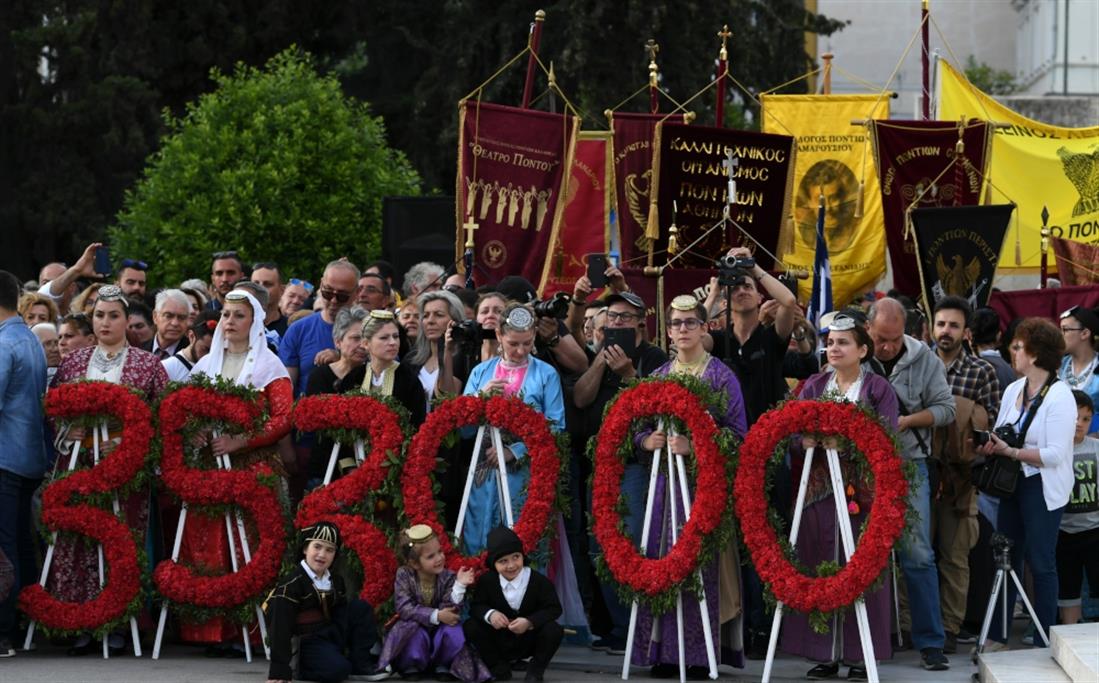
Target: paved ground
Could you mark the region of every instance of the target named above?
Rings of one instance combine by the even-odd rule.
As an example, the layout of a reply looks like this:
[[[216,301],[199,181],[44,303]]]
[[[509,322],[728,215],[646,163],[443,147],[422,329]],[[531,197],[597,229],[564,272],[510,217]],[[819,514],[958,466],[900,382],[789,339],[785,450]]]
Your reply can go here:
[[[12,659],[0,659],[0,680],[4,683],[41,682],[58,683],[214,683],[263,682],[266,675],[266,663],[261,656],[250,664],[242,660],[206,659],[199,648],[167,645],[157,661],[150,660],[147,651],[142,659],[126,656],[113,657],[107,661],[97,657],[68,658],[63,648],[41,645],[35,652],[19,654]],[[585,648],[567,646],[562,648],[546,676],[547,680],[555,683],[620,680],[622,658],[595,652]],[[904,651],[879,666],[880,680],[892,683],[968,683],[976,669],[965,655],[951,656],[952,668],[949,672],[931,673],[923,671],[918,665],[918,654]],[[772,681],[804,681],[804,675],[811,665],[800,659],[782,658],[776,661]],[[759,681],[762,673],[762,662],[752,661],[744,671],[721,667],[720,681]],[[634,669],[630,680],[650,681],[646,670]]]

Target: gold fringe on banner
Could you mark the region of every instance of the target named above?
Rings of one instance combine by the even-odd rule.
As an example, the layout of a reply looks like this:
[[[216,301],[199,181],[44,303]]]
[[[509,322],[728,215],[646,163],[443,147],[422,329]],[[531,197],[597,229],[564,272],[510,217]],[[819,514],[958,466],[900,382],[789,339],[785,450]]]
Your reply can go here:
[[[776,254],[782,259],[791,255],[794,251],[794,238],[795,224],[793,214],[790,214],[784,224],[785,228],[780,228],[778,242],[776,246]]]
[[[650,201],[648,217],[645,233],[645,237],[655,243],[659,236],[658,190],[659,186],[659,172],[661,157],[661,148],[663,121],[657,123],[654,129],[652,165],[652,177],[650,185]]]

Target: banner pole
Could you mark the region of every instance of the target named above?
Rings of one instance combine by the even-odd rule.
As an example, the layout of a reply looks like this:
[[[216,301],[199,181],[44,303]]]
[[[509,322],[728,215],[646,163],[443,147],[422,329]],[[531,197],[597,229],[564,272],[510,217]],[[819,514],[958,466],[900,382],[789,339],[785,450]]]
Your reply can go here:
[[[930,120],[930,59],[929,36],[929,0],[922,0],[921,21],[921,28],[922,48],[921,55],[922,77],[922,93],[921,114],[924,121]]]
[[[659,109],[658,67],[656,61],[656,55],[659,51],[660,47],[652,37],[646,41],[645,48],[649,56],[648,70],[649,76],[650,112],[653,114],[658,113]]]
[[[716,95],[715,118],[715,126],[724,129],[725,82],[728,71],[728,63],[727,40],[732,35],[727,24],[716,34],[722,41],[721,49],[719,53]]]
[[[530,49],[522,99],[521,106],[524,110],[530,108],[531,97],[533,88],[533,83],[537,59],[536,54],[540,45],[540,39],[545,17],[545,11],[540,9],[536,11],[534,21],[531,25],[530,34],[528,45]]]
[[[824,95],[831,95],[832,60],[835,55],[829,51],[821,55],[823,62],[824,60],[821,94]]]

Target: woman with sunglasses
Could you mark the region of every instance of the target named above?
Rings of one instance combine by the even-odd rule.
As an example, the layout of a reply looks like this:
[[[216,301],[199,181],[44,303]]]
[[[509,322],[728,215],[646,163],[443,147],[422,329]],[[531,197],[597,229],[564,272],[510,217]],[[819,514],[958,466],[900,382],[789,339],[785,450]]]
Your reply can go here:
[[[839,313],[830,324],[826,342],[827,368],[807,379],[798,398],[828,400],[856,403],[881,419],[890,431],[895,431],[899,412],[897,398],[888,380],[870,371],[869,362],[874,356],[874,345],[867,330],[852,317]],[[843,562],[838,542],[835,506],[824,449],[837,444],[830,436],[816,449],[810,475],[796,553],[801,566],[816,567],[822,562]],[[849,665],[848,680],[866,680],[864,661],[856,620],[852,611],[842,617],[842,652],[837,659],[833,657],[833,643],[839,633],[819,634],[814,632],[806,616],[791,612],[785,616],[781,645],[784,651],[820,662],[806,674],[809,679],[818,680],[837,676],[842,661]],[[888,582],[883,582],[880,587],[864,596],[869,619],[875,658],[881,660],[891,658],[890,625],[891,596]],[[842,494],[847,496],[852,529],[858,534],[872,504],[872,489],[865,486],[851,460],[840,452],[842,476],[849,489]],[[791,469],[795,477],[801,472],[805,449],[819,445],[815,437],[804,434],[798,447],[792,447],[793,463]]]
[[[200,466],[216,469],[215,457],[228,456],[233,470],[255,470],[258,465],[265,464],[285,481],[285,467],[274,445],[290,431],[293,400],[289,374],[278,358],[268,347],[263,323],[265,311],[253,295],[242,289],[233,289],[226,294],[218,323],[213,334],[209,352],[193,366],[191,378],[202,376],[212,381],[223,380],[259,391],[266,406],[267,420],[259,430],[243,435],[201,434],[194,445],[200,448]],[[183,564],[205,567],[220,572],[230,572],[232,564],[224,520],[218,516],[188,515],[178,561]],[[233,656],[231,643],[240,638],[239,627],[228,619],[214,618],[197,625],[180,624],[180,632],[182,640],[209,644],[207,656]],[[249,532],[248,539],[252,548],[257,547],[258,539]]]
[[[105,285],[99,289],[91,322],[96,336],[96,345],[68,352],[54,377],[52,386],[86,380],[95,380],[125,385],[138,392],[149,405],[156,403],[169,380],[159,360],[153,354],[127,345],[126,334],[129,302],[116,285]],[[95,544],[86,543],[84,539],[62,533],[58,538],[47,590],[60,601],[88,602],[99,593],[98,556]],[[91,467],[96,436],[82,428],[62,423],[58,427],[55,444],[59,453],[55,473],[66,471],[75,442],[82,442],[79,464]],[[127,524],[143,538],[148,533],[149,493],[145,490],[133,493],[120,501]],[[100,457],[106,457],[121,439],[121,425],[108,420],[106,438],[100,444]],[[81,634],[68,652],[72,656],[84,655],[98,648],[90,634]],[[118,651],[126,644],[120,631],[109,636],[109,646]]]
[[[1094,404],[1099,405],[1099,356],[1095,350],[1096,338],[1099,334],[1099,316],[1093,310],[1080,306],[1074,306],[1060,315],[1060,328],[1065,344],[1065,353],[1058,372],[1058,377],[1069,385],[1070,389],[1083,391],[1091,398]],[[1099,416],[1095,416],[1087,433],[1099,432]]]
[[[654,371],[651,376],[688,375],[698,378],[714,390],[728,396],[726,412],[712,415],[719,427],[728,428],[740,439],[747,431],[743,397],[739,382],[732,370],[705,350],[702,340],[706,332],[707,310],[695,296],[681,295],[673,299],[666,315],[669,338],[675,348],[675,357]],[[740,599],[739,560],[734,546],[722,550],[717,560],[703,568],[703,581],[708,598],[709,617],[715,652],[731,651],[731,656],[720,658],[730,665],[744,666],[739,636],[741,629],[739,609]],[[676,639],[666,637],[660,642],[651,641],[653,614],[642,607],[636,632],[639,640],[633,651],[632,664],[652,667],[652,676],[664,678],[678,676],[679,653]],[[706,649],[698,602],[684,601],[684,619],[686,638],[685,658],[689,678],[706,678],[708,669]],[[642,430],[637,437],[637,444],[643,453],[641,460],[647,463],[657,449],[669,448],[673,454],[686,455],[692,452],[690,434],[669,435],[667,431]],[[670,512],[662,502],[655,502],[652,513],[652,524],[647,546],[649,557],[660,557],[661,534],[671,522]],[[675,613],[660,615],[662,634],[676,633]],[[729,623],[726,633],[737,635],[728,640],[718,637],[722,632],[721,625]],[[662,491],[667,482],[662,473],[657,483]],[[685,517],[681,507],[678,518],[682,524]]]

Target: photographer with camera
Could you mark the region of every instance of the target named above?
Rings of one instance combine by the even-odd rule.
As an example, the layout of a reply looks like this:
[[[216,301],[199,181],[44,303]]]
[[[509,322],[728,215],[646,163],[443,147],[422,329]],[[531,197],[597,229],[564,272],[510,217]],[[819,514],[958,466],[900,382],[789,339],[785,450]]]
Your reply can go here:
[[[733,324],[720,331],[712,331],[703,336],[703,346],[733,370],[741,386],[748,425],[753,424],[760,416],[786,397],[788,388],[784,376],[784,361],[795,321],[796,297],[784,284],[757,265],[747,247],[733,247],[718,262],[718,286],[729,288],[727,305]],[[745,573],[746,652],[749,659],[761,659],[765,656],[771,621],[765,612],[762,584],[751,565],[747,565]],[[778,509],[786,509],[789,496],[789,476],[776,477],[775,501]],[[763,298],[760,288],[777,303],[773,325],[763,325],[760,318]]]
[[[1046,635],[1057,618],[1058,582],[1056,563],[1056,546],[1062,515],[1073,488],[1073,438],[1078,409],[1068,384],[1058,380],[1057,375],[1065,345],[1061,331],[1048,320],[1028,317],[1016,328],[1010,347],[1014,369],[1023,376],[1005,389],[993,432],[976,433],[974,441],[982,455],[1008,459],[1002,463],[1018,469],[1014,493],[1000,499],[997,530],[1012,540],[1019,550],[1012,557],[1016,573],[1021,575],[1024,558],[1032,571],[1035,613]],[[995,610],[985,652],[1007,649],[1006,642],[1001,641],[1001,610]],[[1017,598],[1014,582],[1007,585],[1007,603],[1012,606]],[[1035,637],[1034,646],[1043,646],[1042,638]]]

